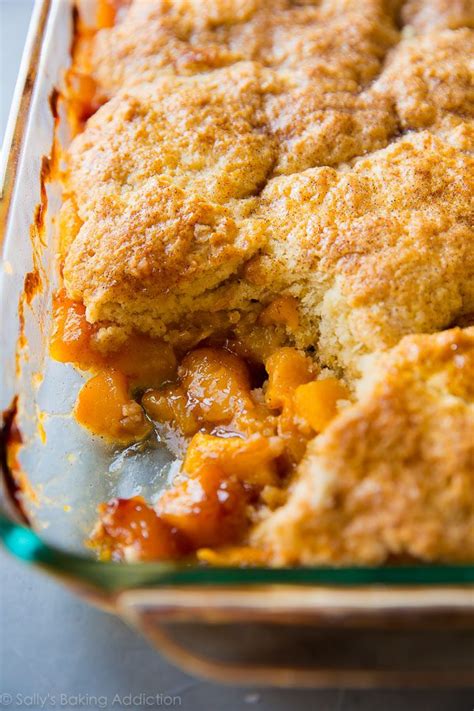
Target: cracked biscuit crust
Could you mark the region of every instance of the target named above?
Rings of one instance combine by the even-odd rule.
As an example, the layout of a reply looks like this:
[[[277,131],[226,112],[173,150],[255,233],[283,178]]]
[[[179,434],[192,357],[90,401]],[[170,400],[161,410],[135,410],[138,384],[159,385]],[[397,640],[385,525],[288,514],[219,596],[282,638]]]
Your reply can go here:
[[[473,104],[472,29],[454,28],[450,7],[458,19],[454,25],[468,24],[469,3],[354,1],[291,2],[284,0],[217,0],[204,4],[181,0],[134,1],[117,26],[96,34],[92,71],[111,80],[105,92],[116,95],[92,117],[69,149],[62,237],[65,284],[70,296],[85,302],[88,319],[174,339],[181,319],[199,331],[205,311],[214,315],[206,328],[209,333],[260,307],[282,292],[298,298],[300,319],[292,337],[300,347],[314,346],[322,364],[342,367],[349,378],[358,374],[360,355],[395,345],[406,334],[444,329],[474,309],[473,283]],[[180,62],[196,49],[212,46],[226,53],[226,61],[184,68]],[[395,23],[399,13],[420,36],[401,40]]]
[[[140,189],[104,198],[101,212],[85,222],[69,250],[64,268],[64,280],[73,298],[82,299],[87,306],[87,316],[90,321],[111,321],[119,324],[129,331],[135,328],[157,335],[164,333],[166,323],[175,322],[201,305],[196,299],[229,276],[262,245],[263,235],[258,223],[236,221],[228,209],[187,193],[164,178],[151,178],[140,185]]]
[[[393,20],[398,3],[381,0],[323,0],[319,2],[294,2],[286,0],[213,0],[204,2],[193,0],[135,0],[115,27],[100,31],[76,58],[85,73],[92,74],[105,97],[110,97],[123,87],[154,80],[161,74],[192,74],[216,69],[243,60],[252,60],[280,71],[295,70],[301,75],[309,75],[319,84],[330,84],[334,89],[354,91],[355,86],[369,82],[380,69],[380,62],[388,46],[397,41],[398,35]],[[343,33],[344,43],[338,41]]]
[[[223,298],[221,306],[211,305],[207,296],[218,284],[231,276],[265,244],[264,224],[248,218],[253,201],[244,199],[258,191],[275,162],[275,139],[266,132],[261,117],[263,82],[261,68],[249,62],[199,78],[172,78],[118,95],[98,111],[89,123],[86,131],[75,139],[68,155],[67,189],[70,196],[62,211],[62,251],[64,255],[64,283],[71,297],[85,302],[89,321],[113,321],[127,331],[133,328],[160,336],[166,325],[196,311],[228,308],[230,301]]]
[[[263,112],[263,95],[271,89],[270,79],[257,64],[241,63],[234,67],[194,78],[169,78],[124,91],[101,108],[90,120],[85,131],[74,140],[68,155],[68,188],[75,196],[80,217],[85,220],[91,209],[100,210],[102,196],[138,191],[142,183],[151,177],[166,176],[177,186],[218,203],[252,195],[265,181],[276,159],[276,140],[267,132]]]
[[[436,129],[440,122],[446,117],[456,117],[460,120],[471,122],[474,120],[474,31],[464,28],[454,31],[446,30],[406,39],[399,43],[389,56],[386,68],[377,83],[377,88],[386,96],[391,97],[394,102],[402,129],[420,129],[432,126]]]
[[[470,561],[474,555],[474,329],[455,329],[438,334],[406,337],[390,352],[379,359],[373,358],[367,363],[359,402],[345,410],[326,431],[310,444],[298,478],[286,504],[257,527],[252,534],[252,544],[265,550],[272,564],[379,564],[392,557],[409,556],[427,561]]]
[[[436,29],[456,29],[464,27],[474,28],[474,4],[473,0],[407,0],[402,9],[402,18],[405,23],[413,27],[418,31],[425,32]]]
[[[289,173],[318,164],[335,164],[384,145],[396,129],[394,118],[390,111],[390,100],[371,91],[370,84],[380,71],[387,50],[398,40],[399,34],[393,22],[394,11],[390,4],[379,0],[360,2],[356,0],[327,1],[319,3],[296,3],[283,0],[249,0],[243,3],[226,1],[206,3],[184,2],[142,2],[135,0],[121,22],[97,34],[92,45],[77,55],[76,62],[82,70],[94,77],[102,98],[111,98],[124,87],[135,87],[167,75],[192,75],[209,72],[243,61],[252,61],[273,71],[279,90],[275,96],[267,95],[266,108],[269,127],[281,144],[276,173]]]
[[[343,366],[349,374],[356,374],[360,354],[393,346],[406,334],[445,328],[463,314],[474,311],[474,236],[473,223],[474,159],[428,133],[410,134],[386,148],[356,162],[353,168],[343,171],[321,168],[270,181],[262,194],[258,214],[266,221],[269,238],[266,252],[252,262],[251,277],[258,284],[273,283],[297,297],[300,303],[301,324],[298,336],[302,347],[318,342],[318,353],[324,363]]]

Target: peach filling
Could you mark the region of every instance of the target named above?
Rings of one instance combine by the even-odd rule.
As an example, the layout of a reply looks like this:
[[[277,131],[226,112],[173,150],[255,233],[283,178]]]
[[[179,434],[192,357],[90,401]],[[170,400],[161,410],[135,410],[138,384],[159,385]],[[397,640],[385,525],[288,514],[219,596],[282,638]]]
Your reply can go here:
[[[156,509],[159,516],[170,525],[176,527],[189,542],[193,550],[206,546],[212,547],[239,540],[242,536],[247,524],[246,503],[245,491],[236,476],[224,473],[218,463],[208,462],[198,472],[176,484],[170,489],[164,492],[157,502]]]
[[[205,546],[214,547],[240,540],[247,526],[246,497],[242,486],[236,478],[225,476],[218,466],[208,466],[198,476],[182,480],[169,490],[165,491],[154,508],[148,505],[139,497],[128,499],[115,499],[99,507],[99,522],[89,542],[94,547],[98,549],[102,559],[128,560],[163,560],[176,559]]]
[[[294,394],[294,406],[297,415],[306,421],[315,432],[320,432],[324,430],[330,422],[337,414],[339,401],[349,399],[349,394],[347,389],[341,382],[334,378],[314,381],[297,387]]]
[[[56,297],[51,353],[58,361],[75,363],[82,369],[95,371],[79,392],[75,410],[76,420],[92,432],[114,442],[124,445],[143,439],[154,430],[184,460],[181,469],[170,489],[163,492],[153,507],[140,499],[116,500],[101,506],[99,523],[91,540],[104,558],[154,560],[174,558],[205,548],[217,548],[242,542],[249,522],[257,507],[279,505],[284,501],[288,479],[304,454],[308,440],[323,430],[337,413],[339,401],[349,398],[345,386],[335,378],[318,379],[318,369],[309,357],[292,347],[277,348],[263,363],[267,377],[261,387],[252,387],[252,368],[243,358],[224,347],[201,346],[185,354],[178,366],[173,351],[168,344],[134,333],[114,352],[105,354],[99,349],[98,327],[87,322],[84,307],[68,299],[61,293]],[[268,316],[268,306],[259,320],[281,318],[289,325],[295,315],[292,301],[281,301]]]
[[[172,348],[167,344],[140,334],[133,334],[112,353],[102,354],[97,341],[98,328],[86,320],[84,305],[67,298],[63,291],[55,296],[53,304],[53,329],[50,345],[50,356],[57,361],[74,364],[84,370],[94,370],[98,373],[84,385],[78,396],[75,413],[78,422],[93,433],[111,441],[126,445],[144,438],[151,431],[151,426],[138,403],[131,397],[131,390],[159,384],[176,376],[176,359]]]
[[[138,496],[130,499],[114,499],[99,507],[100,523],[92,538],[94,545],[99,548],[100,554],[102,559],[151,561],[155,560],[176,558],[186,552],[186,543],[177,530],[158,517],[154,510],[146,504],[143,498]]]
[[[289,296],[281,296],[273,300],[262,312],[259,320],[262,325],[281,324],[288,328],[290,332],[296,331],[299,325],[298,301],[293,297]]]
[[[53,330],[50,345],[50,353],[52,358],[60,362],[73,363],[82,370],[109,368],[121,371],[128,379],[132,388],[139,388],[159,386],[165,381],[175,378],[177,364],[173,349],[168,344],[141,334],[133,334],[113,351],[104,354],[101,350],[98,334],[99,328],[87,321],[84,306],[67,298],[63,292],[59,292],[53,299]]]
[[[138,403],[130,397],[126,375],[116,370],[103,370],[86,382],[80,391],[77,399],[74,413],[77,421],[82,425],[96,434],[125,445],[144,438],[150,432],[151,427]]]
[[[96,23],[97,29],[109,28],[114,26],[116,19],[117,10],[120,4],[120,3],[115,0],[98,0],[96,12]]]

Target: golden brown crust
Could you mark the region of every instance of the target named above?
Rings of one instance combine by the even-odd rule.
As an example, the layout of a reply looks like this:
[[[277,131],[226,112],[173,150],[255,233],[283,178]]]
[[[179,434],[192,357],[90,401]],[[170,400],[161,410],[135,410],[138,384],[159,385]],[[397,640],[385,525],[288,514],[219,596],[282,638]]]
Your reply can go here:
[[[428,561],[469,561],[474,557],[474,328],[455,329],[430,336],[409,336],[389,353],[368,363],[359,402],[344,411],[325,432],[313,441],[301,466],[299,477],[286,505],[270,516],[252,534],[252,544],[265,551],[272,564],[379,564],[392,557],[410,556]]]
[[[457,29],[463,27],[474,28],[474,4],[473,0],[407,0],[402,9],[402,18],[405,23],[414,27],[417,31],[424,32],[436,29]]]
[[[90,120],[85,131],[74,140],[68,155],[68,189],[75,193],[80,214],[84,220],[93,208],[100,211],[101,196],[138,191],[142,182],[159,175],[168,177],[178,186],[219,203],[250,195],[260,187],[272,169],[276,154],[275,142],[266,130],[262,108],[263,94],[271,89],[270,79],[257,64],[241,63],[234,67],[194,78],[167,78],[122,92],[100,109]]]
[[[113,321],[129,330],[135,328],[158,335],[162,334],[167,323],[176,323],[188,313],[199,309],[206,310],[206,305],[196,300],[228,277],[262,245],[261,225],[247,221],[244,225],[235,220],[229,210],[187,193],[164,178],[150,178],[140,185],[139,191],[105,197],[101,203],[102,211],[85,222],[69,250],[64,267],[64,282],[72,298],[83,300],[87,307],[87,316],[90,321]]]
[[[319,168],[270,180],[258,199],[235,200],[254,189],[256,176],[264,174],[274,155],[272,139],[253,127],[243,108],[240,134],[236,101],[235,139],[215,93],[202,134],[197,113],[182,110],[184,129],[148,118],[146,125],[133,111],[124,118],[111,101],[93,120],[89,129],[76,140],[70,155],[70,182],[84,223],[67,256],[64,274],[70,296],[84,300],[91,321],[112,320],[124,326],[162,334],[166,324],[174,324],[185,314],[202,319],[201,311],[249,310],[252,299],[267,300],[284,289],[300,300],[301,324],[294,337],[300,346],[317,345],[321,362],[345,367],[349,373],[356,373],[359,355],[393,345],[405,334],[444,328],[474,308],[473,220],[474,158],[429,133],[412,134],[344,169]],[[182,234],[185,222],[181,218],[170,221],[168,214],[183,214],[172,202],[194,203],[199,195],[209,214],[222,211],[217,204],[224,202],[228,229],[218,232],[221,246],[215,250],[216,237]],[[243,99],[258,101],[247,77],[255,77],[253,64],[223,70],[222,81],[245,73]],[[140,254],[140,275],[126,254]],[[187,258],[194,260],[192,270],[184,267]],[[142,232],[142,219],[147,223],[148,237]],[[195,258],[202,260],[201,268],[195,268]],[[213,73],[213,92],[219,83]],[[227,280],[218,293],[211,291]],[[123,251],[114,248],[115,241],[123,246]],[[261,148],[248,153],[253,144]],[[184,103],[194,101],[185,94]]]
[[[430,33],[401,41],[389,56],[386,67],[376,86],[385,96],[390,97],[394,102],[400,124],[403,129],[419,129],[431,126],[436,128],[445,116],[454,116],[463,121],[472,121],[474,117],[474,31],[467,29],[459,29],[455,31],[448,30]]]
[[[270,129],[277,139],[279,146],[279,155],[274,171],[275,175],[296,173],[313,166],[334,166],[386,146],[392,136],[396,133],[397,123],[390,99],[371,90],[359,93],[326,91],[316,86],[312,79],[308,82],[277,94],[269,95],[266,105]]]
[[[238,2],[220,0],[203,3],[190,0],[133,0],[123,19],[116,26],[98,32],[91,46],[87,45],[78,58],[84,69],[94,77],[104,96],[111,97],[125,86],[129,87],[149,81],[153,81],[161,74],[189,75],[216,69],[244,59],[253,59],[250,47],[244,52],[233,51],[223,33],[234,25],[250,20],[261,7],[271,4],[262,0],[246,0]]]
[[[264,243],[263,224],[247,218],[253,203],[242,199],[259,190],[275,160],[275,140],[267,134],[260,118],[264,82],[260,67],[248,62],[196,79],[172,78],[121,93],[98,111],[84,132],[75,139],[69,152],[66,185],[71,198],[63,207],[62,244],[66,254],[64,270],[65,285],[71,297],[85,301],[89,321],[113,321],[127,330],[134,328],[157,335],[168,325],[197,311],[199,333],[203,322],[202,311],[231,309],[233,295],[209,298],[212,289],[236,272]]]
[[[325,363],[342,365],[350,372],[357,371],[357,361],[361,354],[396,344],[404,334],[442,329],[474,308],[473,207],[474,183],[474,160],[428,132],[409,135],[386,148],[356,162],[353,168],[343,171],[322,168],[270,181],[262,194],[258,213],[267,223],[270,240],[265,254],[252,264],[251,277],[259,284],[270,282],[286,289],[300,300],[302,317],[299,337],[302,345],[318,344],[320,357]]]
[[[331,82],[334,89],[353,91],[356,85],[369,82],[378,71],[385,51],[398,37],[394,24],[397,3],[380,0],[346,0],[298,3],[287,0],[215,0],[205,3],[195,0],[134,0],[122,20],[113,28],[100,31],[79,61],[84,62],[105,95],[110,97],[123,87],[154,80],[162,73],[192,74],[215,69],[243,60],[252,60],[281,71],[295,70],[300,74],[309,73],[316,82]],[[343,33],[344,43],[338,41]]]
[[[235,323],[283,290],[300,299],[300,325],[293,337],[300,346],[317,346],[320,361],[357,375],[359,355],[393,345],[405,334],[445,328],[473,309],[473,161],[467,154],[474,146],[473,30],[431,29],[436,16],[440,27],[452,27],[451,16],[468,17],[468,4],[431,3],[413,2],[403,5],[403,18],[425,34],[403,40],[386,56],[399,37],[395,24],[400,3],[381,0],[295,3],[284,0],[216,0],[203,4],[188,0],[135,0],[116,27],[97,33],[91,67],[104,92],[112,94],[125,85],[89,122],[68,153],[67,201],[62,222],[66,285],[71,296],[84,300],[91,321],[112,321],[127,331],[132,327],[174,339],[185,316],[188,328],[200,334],[204,312],[212,312],[204,332],[220,329],[225,321]],[[192,218],[184,218],[182,205],[197,205],[208,214],[225,215],[226,228],[189,234]],[[431,133],[408,134],[395,142],[398,130],[427,128]],[[121,253],[141,254],[135,260],[118,262]],[[147,239],[139,230],[140,221],[149,225]],[[168,213],[177,219],[161,221]]]
[[[278,96],[268,96],[267,108],[269,128],[278,139],[281,154],[275,172],[288,173],[315,165],[333,164],[384,146],[396,128],[388,99],[365,90],[380,71],[386,52],[399,38],[394,22],[394,8],[381,0],[310,3],[295,3],[284,0],[248,0],[244,3],[227,0],[202,4],[188,0],[181,2],[142,2],[135,0],[119,25],[97,33],[92,46],[79,53],[76,63],[95,77],[101,95],[107,98],[115,95],[123,87],[132,87],[155,81],[164,75],[193,75],[214,70],[247,60],[272,69],[280,86]]]

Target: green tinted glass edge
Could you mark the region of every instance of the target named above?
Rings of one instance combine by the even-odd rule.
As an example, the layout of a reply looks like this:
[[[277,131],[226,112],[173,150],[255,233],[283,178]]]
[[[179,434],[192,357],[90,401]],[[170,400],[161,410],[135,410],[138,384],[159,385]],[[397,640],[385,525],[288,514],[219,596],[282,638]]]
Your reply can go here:
[[[148,563],[126,564],[102,562],[78,555],[68,553],[45,543],[33,530],[15,523],[0,514],[0,539],[8,550],[19,559],[41,566],[56,574],[70,576],[78,582],[93,586],[104,592],[110,592],[141,587],[180,585],[214,585],[313,584],[351,586],[377,584],[404,585],[457,585],[474,583],[474,566],[442,565],[421,565],[389,567],[353,567],[335,568],[323,567],[287,568],[218,568],[182,563]]]

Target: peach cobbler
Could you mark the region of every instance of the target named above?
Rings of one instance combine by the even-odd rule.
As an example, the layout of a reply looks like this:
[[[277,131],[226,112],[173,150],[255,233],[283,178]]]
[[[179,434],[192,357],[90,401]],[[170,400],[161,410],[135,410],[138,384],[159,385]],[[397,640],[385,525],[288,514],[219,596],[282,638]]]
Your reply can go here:
[[[474,1],[467,0],[101,0],[94,27],[79,15],[72,66],[67,75],[65,98],[74,138],[66,153],[62,178],[64,199],[58,222],[61,287],[55,296],[51,355],[88,373],[73,410],[79,424],[118,447],[162,443],[177,460],[175,474],[152,503],[140,497],[103,502],[90,542],[103,560],[162,560],[194,557],[206,563],[248,565],[377,564],[402,560],[474,562]]]

